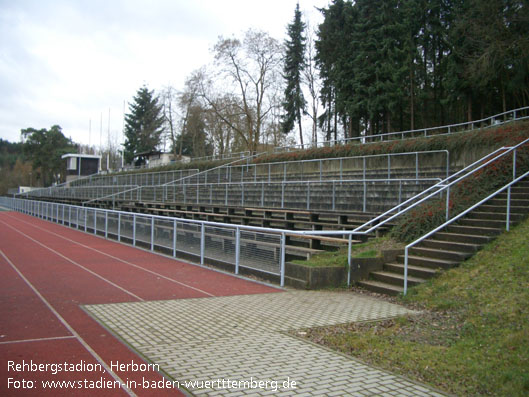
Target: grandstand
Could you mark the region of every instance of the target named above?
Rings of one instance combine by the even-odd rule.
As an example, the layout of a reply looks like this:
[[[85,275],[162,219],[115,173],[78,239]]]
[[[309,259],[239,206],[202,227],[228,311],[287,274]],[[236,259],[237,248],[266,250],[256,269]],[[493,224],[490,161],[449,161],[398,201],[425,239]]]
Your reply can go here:
[[[284,284],[303,285],[303,281],[289,276],[285,269],[292,259],[306,259],[325,250],[334,250],[384,234],[400,219],[426,200],[446,203],[446,221],[452,218],[450,211],[451,190],[493,163],[510,158],[513,178],[517,182],[524,169],[516,170],[516,154],[528,146],[526,141],[514,148],[491,148],[489,155],[452,153],[447,150],[404,151],[330,158],[325,157],[270,162],[265,154],[249,156],[206,170],[193,169],[170,171],[95,175],[62,185],[30,192],[18,196],[27,200],[10,203],[19,210],[89,232],[149,249],[246,274],[252,274]],[[437,269],[453,266],[476,250],[493,235],[501,231],[502,224],[521,219],[529,207],[529,202],[525,198],[529,188],[522,183],[509,187],[486,206],[473,210],[474,217],[462,219],[457,227],[452,225],[413,248],[372,274],[372,280],[354,280],[363,286],[380,292],[393,293],[405,292],[407,283],[417,284],[436,274]],[[480,121],[490,127],[505,122],[527,118],[528,107]],[[383,140],[417,135],[417,131],[390,134],[376,138]],[[438,127],[436,134],[453,134],[465,126]]]

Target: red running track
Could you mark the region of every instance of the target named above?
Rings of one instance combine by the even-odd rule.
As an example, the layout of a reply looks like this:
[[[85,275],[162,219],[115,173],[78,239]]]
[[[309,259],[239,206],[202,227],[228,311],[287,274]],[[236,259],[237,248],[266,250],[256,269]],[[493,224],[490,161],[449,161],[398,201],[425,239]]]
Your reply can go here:
[[[132,366],[147,363],[95,321],[82,309],[82,305],[157,300],[194,298],[276,292],[277,289],[131,247],[15,212],[0,212],[0,335],[1,377],[0,396],[42,395],[73,395],[108,396],[131,395],[147,396],[182,395],[180,391],[161,383],[168,380],[152,367],[139,371]],[[117,368],[116,363],[129,364],[128,368]],[[52,385],[50,381],[71,382]],[[153,381],[158,386],[165,386],[153,389]]]

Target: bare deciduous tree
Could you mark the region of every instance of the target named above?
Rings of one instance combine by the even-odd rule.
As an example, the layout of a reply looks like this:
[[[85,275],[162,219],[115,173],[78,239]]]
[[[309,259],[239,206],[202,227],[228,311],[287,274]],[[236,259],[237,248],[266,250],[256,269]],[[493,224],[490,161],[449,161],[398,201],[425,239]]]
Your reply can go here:
[[[245,34],[242,41],[236,38],[227,39],[220,37],[214,48],[215,60],[219,70],[218,79],[228,79],[233,85],[230,94],[237,97],[237,108],[215,101],[219,96],[213,95],[206,90],[205,79],[202,80],[202,95],[211,109],[244,141],[247,148],[254,154],[257,150],[264,123],[273,106],[268,100],[266,94],[278,74],[280,69],[282,48],[279,43],[265,32],[249,30]],[[244,125],[236,125],[233,118],[241,114],[244,120]],[[228,87],[224,83],[223,88],[225,94]],[[207,86],[211,90],[212,80]]]

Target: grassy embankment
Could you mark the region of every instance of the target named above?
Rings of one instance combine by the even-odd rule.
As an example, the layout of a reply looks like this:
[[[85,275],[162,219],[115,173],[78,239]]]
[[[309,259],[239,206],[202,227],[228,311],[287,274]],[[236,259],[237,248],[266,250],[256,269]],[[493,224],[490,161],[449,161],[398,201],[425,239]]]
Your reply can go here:
[[[463,264],[420,286],[411,289],[407,297],[399,298],[400,303],[422,310],[422,315],[402,317],[381,322],[348,325],[309,330],[307,335],[314,341],[359,358],[369,363],[435,386],[442,390],[459,395],[529,396],[529,219],[501,236]]]

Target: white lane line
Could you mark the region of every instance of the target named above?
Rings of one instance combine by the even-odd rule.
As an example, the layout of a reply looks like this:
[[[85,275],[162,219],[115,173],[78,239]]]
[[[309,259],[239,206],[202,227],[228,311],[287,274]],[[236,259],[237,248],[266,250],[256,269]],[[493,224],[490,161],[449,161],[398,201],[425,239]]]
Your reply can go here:
[[[211,297],[215,297],[215,295],[203,290],[184,283],[151,270],[130,262],[120,258],[104,252],[92,247],[83,244],[77,241],[68,238],[59,234],[46,229],[42,228],[31,223],[18,218],[14,218],[19,221],[27,224],[33,227],[48,233],[59,237],[65,240],[73,243],[78,245],[82,247],[96,252],[123,263],[152,274],[169,281],[191,289],[204,294]]]
[[[0,221],[3,224],[8,227],[32,241],[57,255],[91,274],[109,284],[140,301],[145,301],[142,298],[120,286],[98,274],[82,265],[69,258],[55,250],[49,247],[35,239],[12,226],[2,221]]]
[[[49,341],[67,339],[75,339],[75,336],[71,335],[72,336],[61,336],[55,337],[41,338],[37,338],[20,340],[16,340],[0,342],[0,345],[8,344],[21,343],[36,342]]]
[[[42,301],[48,308],[68,330],[81,344],[102,366],[115,380],[121,384],[124,390],[131,396],[137,396],[132,390],[128,388],[126,384],[118,375],[114,373],[108,365],[90,346],[75,330],[54,308],[33,285],[4,253],[0,248],[0,254],[25,282]]]

